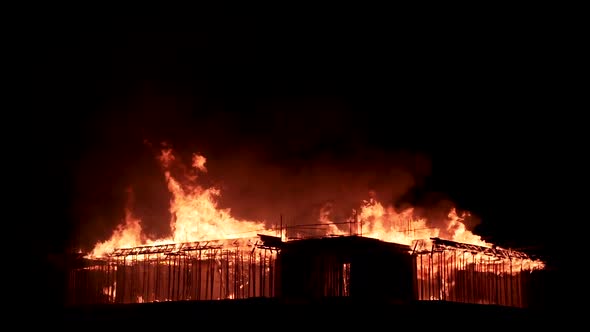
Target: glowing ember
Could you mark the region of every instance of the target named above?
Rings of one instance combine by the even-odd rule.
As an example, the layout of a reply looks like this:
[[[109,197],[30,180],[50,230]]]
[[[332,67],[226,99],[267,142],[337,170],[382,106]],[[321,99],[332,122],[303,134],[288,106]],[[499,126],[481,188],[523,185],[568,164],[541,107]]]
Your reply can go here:
[[[205,167],[206,158],[205,157],[200,155],[194,154],[193,157],[193,167],[203,172],[205,172],[207,171]]]

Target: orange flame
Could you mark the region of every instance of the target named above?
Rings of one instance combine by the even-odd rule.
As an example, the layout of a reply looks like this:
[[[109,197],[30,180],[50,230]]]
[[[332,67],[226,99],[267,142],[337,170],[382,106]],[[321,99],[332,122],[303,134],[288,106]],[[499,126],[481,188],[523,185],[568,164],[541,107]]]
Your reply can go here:
[[[170,205],[170,212],[173,217],[170,225],[173,232],[173,242],[187,242],[211,239],[226,239],[240,237],[253,237],[258,233],[266,230],[264,222],[239,220],[232,217],[230,209],[220,209],[217,205],[217,200],[221,193],[218,188],[204,188],[195,184],[182,184],[171,176],[170,170],[166,170],[165,175],[169,190],[173,195]],[[204,165],[206,158],[195,154],[193,158],[193,166],[200,171],[207,171]],[[161,157],[165,164],[169,164],[172,150],[164,150]]]
[[[428,239],[432,237],[444,237],[449,240],[488,247],[492,245],[487,243],[467,229],[463,221],[470,213],[465,212],[460,216],[458,215],[455,208],[451,209],[445,221],[446,227],[443,229],[431,226],[425,218],[421,218],[415,217],[413,208],[408,208],[398,213],[392,206],[385,207],[379,202],[373,198],[363,202],[359,213],[354,209],[352,215],[348,221],[354,225],[354,233],[364,236],[401,244],[411,245],[414,241],[419,240]],[[343,235],[350,234],[350,230],[340,230],[337,226],[329,217],[329,211],[322,209],[320,212],[320,221],[327,223],[330,233],[336,235]]]
[[[408,208],[398,213],[392,206],[385,207],[379,202],[372,198],[363,202],[359,213],[355,209],[348,221],[348,229],[342,230],[330,217],[331,205],[327,204],[320,209],[319,221],[326,224],[330,235],[348,235],[355,234],[395,243],[415,246],[419,244],[422,249],[430,247],[433,242],[429,239],[437,237],[448,240],[490,248],[495,246],[485,241],[467,229],[464,220],[470,216],[469,212],[458,215],[455,207],[451,208],[444,223],[444,228],[433,227],[425,218],[419,218],[415,217],[413,208]],[[500,264],[507,272],[512,264],[526,268],[544,268],[544,263],[540,260],[517,258],[512,258],[508,260],[500,260],[495,264],[488,264],[488,269],[497,269]],[[482,253],[461,252],[460,254],[474,260],[482,260],[489,258]],[[437,261],[432,267],[433,271],[437,272],[441,262]]]
[[[124,248],[136,246],[144,242],[146,238],[143,238],[141,225],[139,219],[133,217],[129,209],[125,209],[125,223],[117,226],[109,240],[97,243],[89,256],[94,257],[101,257],[117,248]]]
[[[188,182],[183,184],[171,175],[170,167],[177,161],[172,149],[168,148],[162,150],[158,159],[163,167],[168,189],[172,195],[169,210],[172,216],[170,223],[172,236],[155,240],[150,239],[142,233],[141,221],[131,215],[131,213],[127,208],[125,222],[117,227],[109,240],[97,243],[88,257],[101,257],[117,248],[129,248],[144,245],[152,245],[209,240],[218,240],[249,237],[253,237],[260,233],[271,233],[267,229],[264,222],[258,221],[238,220],[231,215],[230,209],[222,209],[218,207],[217,200],[220,196],[220,190],[214,187],[204,188],[195,183],[197,174],[187,174]],[[206,157],[193,153],[192,164],[196,172],[206,172]]]
[[[130,211],[126,210],[125,223],[117,227],[109,240],[97,243],[89,257],[100,257],[117,248],[127,248],[150,244],[176,243],[209,240],[217,240],[252,237],[260,233],[273,234],[272,230],[268,229],[263,221],[240,220],[233,217],[230,209],[222,209],[218,207],[217,201],[221,194],[217,187],[204,188],[196,183],[199,173],[207,172],[205,157],[196,153],[192,157],[192,173],[186,174],[188,181],[181,182],[172,175],[171,166],[178,162],[171,148],[164,148],[158,158],[163,167],[168,189],[172,196],[169,210],[171,214],[170,227],[172,235],[166,238],[155,240],[148,239],[142,232],[140,220],[132,216]],[[431,222],[423,218],[416,217],[413,207],[399,212],[392,207],[385,207],[373,197],[363,203],[359,210],[354,210],[344,230],[339,227],[342,223],[336,223],[331,219],[332,205],[328,203],[320,209],[319,221],[329,227],[324,235],[348,235],[352,233],[389,242],[411,245],[418,241],[429,243],[429,239],[434,237],[491,248],[493,245],[484,241],[466,228],[464,221],[469,213],[458,214],[454,207],[450,210],[442,228],[432,226]],[[354,233],[351,229],[354,224]]]

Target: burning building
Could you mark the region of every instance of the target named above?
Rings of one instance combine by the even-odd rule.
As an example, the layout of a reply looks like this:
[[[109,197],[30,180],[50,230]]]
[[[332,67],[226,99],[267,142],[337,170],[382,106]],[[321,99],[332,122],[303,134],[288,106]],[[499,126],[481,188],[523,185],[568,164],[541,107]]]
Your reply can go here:
[[[151,240],[142,235],[140,221],[128,212],[125,224],[116,229],[111,239],[97,244],[92,252],[79,258],[69,271],[67,300],[70,305],[105,303],[134,303],[197,300],[231,300],[253,298],[277,298],[288,302],[307,303],[329,298],[359,299],[391,303],[407,303],[417,301],[442,301],[487,304],[515,307],[529,307],[534,291],[533,282],[536,272],[543,268],[543,263],[520,251],[505,249],[489,244],[467,230],[460,216],[452,208],[444,229],[429,226],[426,220],[413,217],[411,208],[399,213],[373,200],[368,201],[345,223],[333,223],[327,214],[320,214],[321,234],[302,236],[300,230],[311,225],[295,225],[266,228],[262,222],[237,220],[226,210],[219,209],[214,198],[218,193],[217,189],[184,184],[174,178],[168,168],[175,158],[168,148],[160,156],[169,189],[173,196],[170,209],[173,216],[171,227],[173,234],[170,238]],[[193,166],[196,171],[205,171],[205,157],[194,155]]]
[[[256,238],[157,245],[117,249],[101,259],[80,259],[81,264],[70,270],[68,300],[70,304],[159,302],[164,301],[242,299],[257,297],[276,297],[289,302],[305,303],[333,297],[345,297],[394,303],[407,303],[418,300],[430,300],[500,305],[527,308],[531,294],[531,281],[538,266],[523,252],[483,247],[434,238],[429,240],[430,248],[418,248],[425,243],[418,243],[413,247],[355,235],[304,239],[284,242],[278,237],[261,235]]]

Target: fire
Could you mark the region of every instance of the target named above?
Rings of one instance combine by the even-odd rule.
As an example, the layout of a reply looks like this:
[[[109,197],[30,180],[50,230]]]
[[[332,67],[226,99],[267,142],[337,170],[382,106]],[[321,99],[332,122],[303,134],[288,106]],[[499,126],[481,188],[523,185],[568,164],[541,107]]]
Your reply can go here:
[[[193,154],[193,167],[201,171],[206,172],[207,170],[205,166],[206,158],[203,156],[197,154]]]
[[[172,171],[173,166],[182,165],[171,149],[166,146],[158,156],[171,197],[169,211],[171,215],[170,226],[171,235],[160,239],[150,239],[142,233],[141,221],[126,210],[125,222],[117,227],[109,240],[97,243],[89,257],[101,257],[117,248],[129,248],[138,246],[211,240],[219,240],[255,237],[262,232],[273,236],[276,232],[268,228],[263,221],[240,220],[232,216],[230,208],[222,209],[217,203],[221,193],[217,187],[205,188],[197,182],[200,176],[208,171],[205,165],[207,160],[203,155],[192,154],[191,168],[181,174],[187,179],[179,179]],[[419,241],[423,247],[428,247],[431,238],[438,238],[490,248],[495,245],[486,242],[468,230],[464,222],[469,215],[468,211],[459,215],[455,208],[450,209],[445,220],[435,222],[438,228],[433,221],[416,216],[413,207],[400,212],[390,206],[385,206],[373,196],[368,200],[363,202],[358,210],[354,209],[350,218],[345,222],[335,222],[330,218],[333,208],[332,204],[326,204],[320,210],[318,221],[322,224],[328,226],[323,235],[359,235],[378,239],[384,241],[414,246]]]
[[[373,197],[363,202],[360,211],[353,210],[345,229],[339,228],[343,223],[337,224],[330,217],[332,207],[329,203],[320,210],[319,221],[327,225],[329,235],[360,235],[385,241],[408,245],[421,251],[430,251],[432,244],[431,238],[439,238],[486,248],[495,248],[496,246],[483,240],[477,235],[468,230],[464,222],[471,214],[464,211],[460,216],[454,207],[450,209],[445,220],[441,220],[444,227],[434,227],[432,221],[415,216],[413,207],[399,212],[390,206],[385,207]],[[499,260],[493,264],[488,264],[489,271],[500,271],[499,265],[505,271],[509,271],[512,265],[527,269],[543,269],[545,264],[541,261],[528,258],[512,257],[505,260]],[[468,258],[474,261],[483,261],[490,258],[483,253],[474,253],[463,251],[456,251],[454,255],[461,255],[463,259]],[[431,267],[435,273],[440,267],[449,265],[451,259],[456,259],[456,256],[448,256],[449,262],[436,260]],[[518,273],[517,268],[510,273]]]
[[[93,250],[89,256],[94,257],[101,257],[117,248],[124,248],[136,246],[144,242],[140,220],[133,217],[129,209],[126,209],[125,218],[125,223],[117,226],[109,240],[97,243]]]
[[[396,211],[392,206],[385,207],[373,197],[363,202],[359,213],[354,209],[348,222],[354,226],[354,233],[364,236],[401,244],[411,245],[418,240],[428,239],[432,237],[443,237],[454,241],[488,247],[492,246],[467,229],[463,222],[470,214],[465,212],[459,216],[455,208],[450,210],[444,223],[446,225],[443,229],[432,226],[427,219],[414,216],[414,208],[408,208],[400,212]],[[320,222],[326,222],[330,233],[336,235],[345,235],[350,234],[350,230],[342,230],[331,220],[329,214],[330,210],[325,207],[320,210]]]
[[[142,232],[141,221],[133,216],[130,210],[126,209],[125,222],[116,228],[110,239],[96,244],[89,257],[102,257],[118,248],[130,248],[145,245],[153,245],[210,240],[219,240],[250,237],[254,237],[261,233],[271,233],[262,221],[239,220],[233,217],[230,209],[222,209],[218,207],[217,201],[221,194],[220,190],[214,187],[205,188],[195,183],[200,172],[207,172],[205,165],[206,157],[197,154],[193,154],[192,165],[194,172],[185,174],[188,181],[182,182],[173,176],[170,168],[178,161],[171,148],[167,148],[162,150],[158,158],[163,168],[168,189],[172,196],[169,210],[172,217],[170,221],[171,236],[159,239],[150,239]]]
[[[333,207],[331,203],[327,203],[321,207],[319,215],[319,223],[323,223],[328,225],[328,234],[341,235],[343,235],[343,233],[331,219],[330,216],[332,212]]]
[[[174,195],[170,203],[170,212],[173,217],[170,226],[173,232],[173,242],[187,242],[211,239],[226,239],[240,237],[255,237],[257,233],[267,231],[264,222],[240,220],[232,217],[230,209],[218,209],[217,200],[221,194],[218,188],[204,188],[194,183],[182,184],[171,175],[170,171],[166,170],[165,175],[169,191]],[[193,167],[199,171],[206,171],[204,165],[206,158],[194,154],[193,161]],[[166,149],[161,156],[166,165],[169,161],[171,151]],[[190,179],[197,180],[194,176]]]
[[[144,302],[171,301],[182,299],[235,299],[272,294],[270,283],[263,286],[255,279],[270,280],[280,247],[254,252],[260,234],[277,235],[276,230],[267,227],[264,221],[237,219],[229,208],[221,208],[217,203],[222,194],[218,187],[204,187],[200,178],[208,171],[205,157],[199,154],[192,154],[190,167],[186,168],[170,148],[166,147],[157,155],[169,193],[170,234],[161,238],[151,238],[143,232],[141,220],[133,215],[131,208],[126,208],[124,221],[115,229],[108,240],[98,243],[87,257],[110,257],[100,260],[100,265],[83,267],[82,281],[85,286],[87,276],[100,275],[100,271],[117,277],[99,279],[104,285],[97,289],[108,302]],[[327,236],[345,236],[358,235],[383,241],[407,245],[403,250],[412,253],[413,274],[419,300],[469,301],[479,303],[495,303],[522,306],[520,294],[523,272],[544,268],[544,263],[523,253],[504,249],[485,241],[467,228],[470,212],[460,212],[454,207],[449,208],[440,219],[423,217],[413,208],[398,210],[377,200],[376,195],[370,193],[369,198],[356,207],[345,220],[334,220],[334,204],[330,202],[321,207],[315,224],[289,226],[290,231],[303,237],[314,235]],[[355,263],[345,262],[342,266],[343,294],[350,295],[349,281],[351,268]],[[203,276],[207,287],[192,289],[188,285]],[[281,240],[287,241],[281,219]],[[233,287],[216,287],[224,283]],[[128,284],[125,275],[132,277]]]

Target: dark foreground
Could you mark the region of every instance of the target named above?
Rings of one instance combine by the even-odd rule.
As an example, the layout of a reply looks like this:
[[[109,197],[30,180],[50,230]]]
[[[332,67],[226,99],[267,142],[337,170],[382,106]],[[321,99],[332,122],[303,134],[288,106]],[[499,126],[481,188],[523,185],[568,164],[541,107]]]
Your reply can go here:
[[[542,327],[556,322],[563,326],[567,325],[559,312],[544,310],[534,310],[485,305],[478,305],[443,302],[419,302],[408,304],[389,304],[341,299],[325,300],[314,303],[286,303],[276,299],[258,299],[217,301],[192,301],[115,305],[84,306],[64,308],[45,312],[50,323],[61,324],[69,328],[80,327],[144,328],[179,327],[192,329],[213,327],[217,329],[250,328],[265,330],[301,328],[349,328],[353,326],[368,328],[398,328],[412,326],[418,329],[427,328],[451,328],[455,330],[468,330],[506,327],[511,329],[516,327],[531,328]]]

